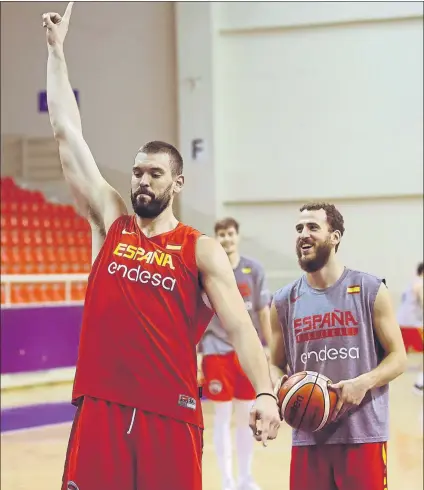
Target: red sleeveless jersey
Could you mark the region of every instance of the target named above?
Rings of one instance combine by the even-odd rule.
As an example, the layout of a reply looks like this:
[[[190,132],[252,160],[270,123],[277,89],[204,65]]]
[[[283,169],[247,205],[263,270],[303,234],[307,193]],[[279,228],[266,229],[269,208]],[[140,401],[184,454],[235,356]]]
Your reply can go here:
[[[181,223],[173,230],[148,239],[138,227],[134,216],[122,216],[113,223],[90,273],[86,294],[73,395],[74,404],[81,397],[85,395],[167,416],[203,427],[203,420],[197,385],[196,346],[212,316],[212,311],[203,303],[195,254],[196,243],[201,233]]]

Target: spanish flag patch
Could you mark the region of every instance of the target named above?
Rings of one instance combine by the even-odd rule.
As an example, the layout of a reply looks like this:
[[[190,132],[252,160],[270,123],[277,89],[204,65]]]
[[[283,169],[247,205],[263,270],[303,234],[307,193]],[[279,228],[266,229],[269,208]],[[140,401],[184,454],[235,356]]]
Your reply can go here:
[[[354,286],[347,287],[347,293],[350,294],[355,294],[360,293],[361,289],[359,285],[352,285]]]
[[[166,247],[166,249],[171,250],[181,250],[182,246],[180,245],[167,244]]]

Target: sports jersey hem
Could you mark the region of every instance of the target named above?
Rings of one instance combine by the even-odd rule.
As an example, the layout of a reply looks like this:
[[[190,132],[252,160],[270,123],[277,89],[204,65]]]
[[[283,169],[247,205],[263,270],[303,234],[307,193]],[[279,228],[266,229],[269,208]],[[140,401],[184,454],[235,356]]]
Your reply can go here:
[[[194,426],[201,429],[204,429],[204,423],[202,422],[197,423],[195,422],[173,416],[163,411],[153,409],[152,407],[148,408],[147,409],[146,405],[125,403],[125,402],[115,400],[110,397],[106,398],[102,396],[98,396],[87,394],[81,394],[75,395],[72,399],[72,404],[77,406],[84,397],[101,400],[107,402],[127,407],[161,416],[172,419],[179,422]],[[201,400],[195,400],[197,401],[201,404]],[[202,415],[202,409],[200,405],[200,410]]]
[[[373,437],[361,438],[337,439],[329,441],[331,442],[320,443],[308,441],[300,441],[292,442],[292,447],[309,446],[333,445],[335,444],[345,445],[354,444],[363,444],[384,442],[388,442],[389,437],[378,436]]]
[[[223,353],[219,352],[221,353],[216,352],[212,353],[205,353],[203,354],[203,358],[213,356],[218,356],[222,357],[226,356],[235,352],[235,350],[233,347],[231,350]]]

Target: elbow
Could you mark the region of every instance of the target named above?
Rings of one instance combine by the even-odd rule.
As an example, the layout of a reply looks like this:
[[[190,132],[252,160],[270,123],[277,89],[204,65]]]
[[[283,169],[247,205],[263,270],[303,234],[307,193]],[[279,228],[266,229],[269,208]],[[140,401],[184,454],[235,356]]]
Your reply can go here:
[[[61,142],[66,141],[70,139],[72,135],[72,133],[77,134],[77,130],[72,125],[65,121],[60,121],[55,119],[51,117],[51,125],[53,132],[54,137],[56,141]]]
[[[52,123],[51,125],[53,130],[53,135],[56,141],[60,142],[61,141],[65,140],[65,128],[62,126],[53,122]]]
[[[54,138],[58,141],[65,139],[66,131],[66,125],[62,118],[58,117],[57,111],[53,110],[52,111],[50,105],[49,108],[49,114],[51,127],[53,131]]]
[[[401,349],[403,350],[399,352],[399,375],[403,374],[407,369],[408,361],[407,355],[405,349]]]

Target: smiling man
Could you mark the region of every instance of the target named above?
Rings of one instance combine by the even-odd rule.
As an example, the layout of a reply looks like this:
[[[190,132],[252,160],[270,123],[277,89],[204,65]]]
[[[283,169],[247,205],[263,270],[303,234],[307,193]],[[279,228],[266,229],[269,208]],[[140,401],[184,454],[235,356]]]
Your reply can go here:
[[[290,477],[290,490],[387,490],[387,446],[389,423],[389,401],[388,384],[403,372],[406,366],[406,353],[389,294],[383,280],[372,275],[344,267],[338,260],[337,253],[345,230],[343,217],[334,205],[320,202],[307,204],[301,208],[296,225],[296,250],[299,266],[307,273],[299,279],[277,291],[274,295],[271,311],[271,321],[273,336],[271,351],[271,362],[284,371],[288,363],[291,374],[306,370],[322,373],[336,383],[330,387],[338,393],[338,402],[332,417],[332,423],[315,433],[294,429]]]

